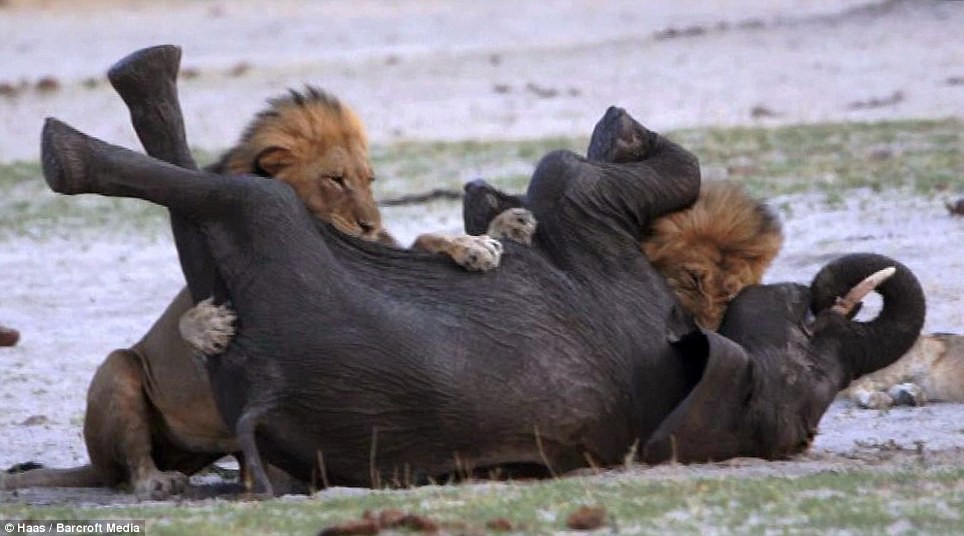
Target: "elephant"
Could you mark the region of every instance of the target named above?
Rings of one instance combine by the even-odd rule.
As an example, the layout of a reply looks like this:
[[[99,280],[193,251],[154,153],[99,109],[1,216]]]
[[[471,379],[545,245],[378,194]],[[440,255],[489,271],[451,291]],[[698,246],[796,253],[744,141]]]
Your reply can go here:
[[[716,460],[735,456],[786,457],[804,450],[837,392],[856,377],[890,364],[910,347],[922,327],[925,305],[920,285],[906,266],[874,254],[847,255],[823,268],[810,286],[783,284],[749,287],[734,299],[718,333],[699,329],[639,248],[640,235],[652,219],[686,207],[695,200],[701,183],[697,158],[682,147],[643,126],[622,109],[610,107],[594,129],[586,158],[569,151],[551,151],[536,166],[524,199],[539,223],[530,247],[507,242],[499,271],[468,275],[431,254],[391,249],[354,238],[313,220],[288,185],[256,177],[227,177],[177,167],[90,137],[54,119],[47,119],[42,136],[42,173],[53,191],[70,195],[85,193],[138,198],[168,207],[193,301],[204,299],[206,290],[221,288],[237,312],[237,334],[224,353],[204,358],[219,412],[239,441],[250,491],[268,495],[273,490],[264,470],[266,461],[305,481],[354,486],[415,483],[492,468],[531,466],[558,473],[590,465],[604,467],[624,463],[629,452],[646,462]],[[856,322],[833,301],[872,272],[889,266],[895,274],[877,289],[885,299],[882,313],[872,322]]]

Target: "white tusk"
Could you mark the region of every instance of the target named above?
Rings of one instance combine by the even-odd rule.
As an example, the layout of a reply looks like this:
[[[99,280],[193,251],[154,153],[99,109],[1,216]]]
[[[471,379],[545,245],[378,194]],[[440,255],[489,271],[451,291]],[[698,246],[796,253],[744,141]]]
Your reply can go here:
[[[856,305],[862,301],[864,297],[885,281],[896,273],[896,267],[888,267],[872,274],[853,287],[844,297],[837,299],[831,310],[845,316],[849,315]]]

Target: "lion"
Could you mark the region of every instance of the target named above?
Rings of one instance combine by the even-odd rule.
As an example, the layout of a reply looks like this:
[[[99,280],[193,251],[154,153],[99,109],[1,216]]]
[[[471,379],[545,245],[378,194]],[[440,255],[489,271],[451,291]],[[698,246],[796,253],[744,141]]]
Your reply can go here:
[[[703,182],[698,199],[690,208],[658,218],[644,237],[641,247],[654,267],[667,279],[683,306],[703,329],[715,330],[719,327],[728,304],[744,287],[760,283],[765,272],[779,252],[783,243],[782,227],[778,218],[766,204],[750,197],[738,183],[726,181]]]
[[[1,489],[12,489],[35,486],[56,487],[129,486],[139,497],[161,499],[187,490],[187,477],[239,448],[232,432],[226,427],[217,411],[206,373],[195,358],[197,349],[212,353],[227,343],[234,330],[228,321],[204,332],[198,340],[185,340],[180,333],[187,326],[213,319],[222,308],[203,302],[194,308],[189,291],[183,289],[141,340],[132,347],[111,352],[97,370],[89,386],[84,425],[84,436],[91,464],[67,469],[41,468],[2,476]],[[375,178],[368,156],[368,145],[364,127],[354,111],[329,93],[310,86],[270,100],[267,109],[257,114],[245,129],[238,143],[206,170],[221,174],[257,174],[289,183],[313,215],[349,235],[397,247],[397,242],[384,228],[371,188]],[[495,236],[450,236],[431,234],[419,236],[412,248],[446,255],[468,270],[489,270],[498,266],[503,248],[497,238],[512,239],[520,225],[532,233],[535,222],[517,210],[512,218],[501,218],[491,231]],[[281,490],[303,491],[303,487],[280,485]]]
[[[303,92],[290,89],[287,95],[269,100],[269,107],[256,115],[244,131],[239,142],[206,170],[220,174],[253,174],[277,179],[291,185],[305,205],[318,219],[329,222],[346,234],[398,247],[398,243],[382,226],[381,216],[372,191],[375,175],[368,157],[368,143],[364,125],[354,111],[334,96],[316,87],[307,86]],[[446,254],[462,267],[471,270],[488,270],[497,267],[501,251],[499,244],[488,237],[447,236],[436,234],[423,234],[418,237],[412,247],[420,250]]]
[[[886,409],[896,405],[918,406],[933,402],[951,402],[964,403],[964,336],[944,333],[922,335],[907,353],[889,366],[855,380],[840,394],[863,409]]]

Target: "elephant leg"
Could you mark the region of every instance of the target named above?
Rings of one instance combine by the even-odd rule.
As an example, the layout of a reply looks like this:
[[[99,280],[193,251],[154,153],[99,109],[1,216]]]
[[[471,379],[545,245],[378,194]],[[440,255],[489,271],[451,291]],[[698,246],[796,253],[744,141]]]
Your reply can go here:
[[[522,196],[508,194],[494,187],[481,179],[476,179],[465,184],[463,200],[463,221],[465,232],[471,235],[487,234],[494,219],[507,210],[526,207],[528,201]]]
[[[688,207],[696,201],[700,187],[700,170],[697,158],[683,147],[644,127],[623,109],[610,107],[594,128],[587,151],[587,160],[584,164],[594,168],[600,179],[596,195],[607,205],[645,227],[653,219]]]
[[[181,56],[181,48],[170,45],[163,45],[136,51],[114,64],[108,71],[108,79],[129,109],[133,126],[147,154],[153,157],[187,169],[196,170],[197,166],[187,144],[183,116],[178,98],[177,79]],[[171,223],[180,256],[182,270],[193,284],[189,286],[195,303],[212,296],[216,304],[227,300],[226,292],[204,238],[203,232],[175,210],[171,210]]]
[[[44,125],[41,147],[44,177],[51,189],[63,194],[95,193],[108,196],[140,198],[178,212],[188,221],[202,228],[208,246],[226,283],[248,277],[275,282],[288,280],[288,267],[302,263],[324,263],[331,259],[324,247],[312,248],[305,245],[323,243],[312,218],[291,187],[279,181],[251,176],[224,176],[183,169],[88,136],[51,117]],[[186,273],[189,285],[197,284],[192,273]],[[299,288],[292,291],[309,293],[312,289]],[[194,252],[178,250],[182,257]],[[264,263],[267,254],[274,262]],[[299,286],[306,282],[294,281]]]
[[[113,197],[130,197],[143,199],[182,213],[191,220],[198,221],[205,213],[229,211],[236,203],[242,191],[231,184],[236,181],[229,178],[183,169],[90,137],[55,119],[47,118],[42,132],[41,153],[44,176],[50,188],[56,192],[69,195],[92,193]]]
[[[161,499],[183,492],[188,484],[187,475],[178,471],[160,471],[152,458],[152,430],[157,428],[143,383],[143,369],[138,356],[132,350],[116,350],[109,355],[97,370],[88,390],[84,427],[84,436],[93,469],[102,483],[115,485],[129,479],[134,492],[142,498]]]
[[[592,134],[587,152],[587,157],[590,161],[612,163],[623,163],[636,162],[649,158],[658,141],[659,135],[647,129],[622,109],[614,107],[610,107],[604,116],[596,125]]]

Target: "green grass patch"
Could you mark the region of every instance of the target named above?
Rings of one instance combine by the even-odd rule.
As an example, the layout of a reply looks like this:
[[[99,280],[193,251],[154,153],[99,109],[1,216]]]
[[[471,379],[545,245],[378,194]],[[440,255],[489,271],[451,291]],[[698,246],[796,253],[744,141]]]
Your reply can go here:
[[[927,196],[964,190],[964,123],[956,119],[932,121],[919,120],[786,126],[773,128],[704,128],[675,131],[667,134],[699,156],[705,178],[743,181],[754,195],[764,196],[821,191],[830,205],[839,201],[847,190],[855,188],[904,189]],[[460,189],[465,181],[480,177],[510,191],[523,191],[538,159],[547,152],[559,148],[584,152],[587,138],[549,138],[537,140],[511,141],[407,142],[372,147],[372,159],[378,180],[375,184],[376,198],[382,199],[438,188]],[[102,227],[123,232],[167,229],[165,212],[140,201],[84,196],[69,198],[51,193],[41,178],[38,163],[17,162],[0,165],[0,238],[12,235],[42,236],[52,233],[70,233],[76,227]],[[213,162],[216,152],[198,151],[198,161]]]
[[[964,522],[964,468],[932,468],[909,464],[892,471],[866,469],[785,477],[650,478],[644,470],[590,477],[574,477],[531,483],[435,486],[407,490],[362,492],[348,495],[330,492],[300,501],[281,500],[241,503],[206,501],[194,503],[113,507],[32,507],[0,504],[0,519],[147,519],[149,535],[183,534],[316,534],[322,527],[358,518],[365,512],[393,508],[430,517],[452,533],[477,533],[493,518],[507,518],[521,534],[549,534],[565,529],[568,515],[583,505],[602,505],[608,513],[608,528],[621,534],[697,534],[709,531],[726,534],[772,533],[815,534],[839,533],[868,534],[903,533],[956,534]]]

